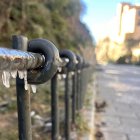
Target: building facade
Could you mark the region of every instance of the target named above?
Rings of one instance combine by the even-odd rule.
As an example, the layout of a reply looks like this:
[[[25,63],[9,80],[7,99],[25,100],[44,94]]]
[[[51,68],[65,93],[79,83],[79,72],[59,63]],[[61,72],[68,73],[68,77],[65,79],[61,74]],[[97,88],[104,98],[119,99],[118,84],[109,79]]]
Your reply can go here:
[[[121,42],[123,42],[128,39],[139,40],[140,40],[140,5],[132,5],[129,3],[120,3],[119,5],[118,3],[117,12],[117,16],[118,26],[118,30],[117,34],[118,38]]]

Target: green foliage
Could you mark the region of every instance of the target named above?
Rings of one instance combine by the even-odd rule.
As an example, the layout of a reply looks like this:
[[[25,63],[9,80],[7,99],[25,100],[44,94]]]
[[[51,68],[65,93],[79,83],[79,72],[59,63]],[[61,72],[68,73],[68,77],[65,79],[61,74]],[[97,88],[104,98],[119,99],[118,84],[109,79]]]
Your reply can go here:
[[[81,133],[88,133],[89,131],[89,126],[88,128],[87,123],[84,119],[82,115],[82,113],[78,113],[76,117],[76,123],[77,131],[78,129],[79,133],[83,134]]]
[[[16,132],[12,130],[8,131],[9,130],[3,130],[0,132],[0,136],[1,140],[17,140],[18,139],[18,135],[17,132]],[[6,132],[8,133],[5,133]]]
[[[11,0],[10,3],[10,7],[7,6],[7,4],[8,0],[2,0],[0,3],[0,7],[2,7],[0,15],[1,19],[0,28],[1,33],[0,38],[0,43],[1,41],[3,45],[9,44],[9,37],[10,39],[12,34],[21,34],[26,36],[30,38],[30,39],[39,37],[46,38],[50,40],[57,45],[58,48],[72,48],[76,51],[79,46],[93,46],[92,42],[93,42],[89,32],[87,28],[80,20],[80,15],[82,11],[82,5],[80,1],[81,0],[30,0],[26,1],[20,0]]]

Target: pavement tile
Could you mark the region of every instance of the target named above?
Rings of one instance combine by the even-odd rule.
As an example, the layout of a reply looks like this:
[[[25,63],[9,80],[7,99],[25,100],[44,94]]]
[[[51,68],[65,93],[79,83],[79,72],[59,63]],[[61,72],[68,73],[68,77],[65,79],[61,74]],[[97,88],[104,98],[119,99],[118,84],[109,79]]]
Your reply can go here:
[[[132,113],[127,111],[115,110],[117,111],[113,110],[104,110],[106,111],[99,114],[104,115],[113,116],[120,117],[133,118],[137,119],[138,117],[136,113],[132,112]]]
[[[128,125],[123,125],[117,126],[113,124],[107,124],[107,126],[103,126],[99,129],[101,129],[101,131],[106,132],[110,131],[118,133],[133,134],[138,134],[139,136],[140,132],[140,127],[135,127],[129,126],[128,128]]]
[[[108,66],[103,66],[103,71],[98,73],[97,77],[97,92],[98,90],[97,98],[101,98],[107,102],[107,106],[103,112],[98,113],[101,122],[100,129],[104,134],[105,138],[105,140],[140,140],[140,99],[140,85],[140,67],[131,66],[115,65],[106,65]]]
[[[140,140],[140,135],[129,135],[129,140]]]
[[[127,127],[130,127],[130,125],[132,129],[132,127],[140,129],[140,120],[138,119],[134,119],[130,118],[132,119],[128,118],[124,117],[126,118],[120,118],[120,120],[121,124]]]
[[[110,116],[104,115],[105,116],[100,116],[102,122],[106,123],[106,125],[108,125],[113,124],[118,126],[119,124],[120,126],[120,119],[119,118],[114,116]]]
[[[111,132],[105,132],[103,133],[104,135],[105,140],[128,140],[126,135],[122,133],[117,133],[113,132],[109,131]]]

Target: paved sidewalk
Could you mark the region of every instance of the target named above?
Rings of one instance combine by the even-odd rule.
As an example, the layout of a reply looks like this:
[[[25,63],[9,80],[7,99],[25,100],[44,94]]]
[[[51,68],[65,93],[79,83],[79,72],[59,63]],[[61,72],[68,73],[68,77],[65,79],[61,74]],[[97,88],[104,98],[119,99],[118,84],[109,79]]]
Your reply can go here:
[[[96,127],[97,131],[98,129],[103,133],[98,133],[97,137],[98,137],[99,140],[101,139],[110,140],[140,140],[140,67],[125,65],[127,66],[119,65],[107,65],[105,66],[101,66],[102,70],[102,71],[97,72],[97,76],[96,80],[97,84],[96,86],[97,98],[97,106],[101,107],[101,108],[96,114]]]

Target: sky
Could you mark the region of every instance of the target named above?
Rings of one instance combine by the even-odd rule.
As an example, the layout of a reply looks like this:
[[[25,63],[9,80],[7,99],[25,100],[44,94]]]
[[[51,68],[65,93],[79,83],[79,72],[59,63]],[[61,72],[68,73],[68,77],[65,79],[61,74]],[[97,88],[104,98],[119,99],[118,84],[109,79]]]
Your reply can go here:
[[[100,37],[101,37],[107,34],[109,30],[109,26],[112,26],[112,29],[110,27],[110,31],[111,29],[112,31],[114,26],[112,25],[115,24],[111,22],[114,17],[115,19],[117,4],[121,2],[128,2],[133,4],[138,3],[140,3],[140,0],[82,0],[84,3],[86,7],[86,11],[84,15],[82,16],[82,20],[88,27],[91,33],[91,34],[96,41],[98,41]]]

